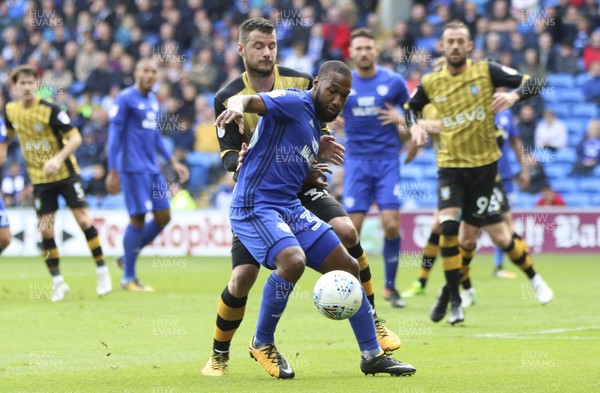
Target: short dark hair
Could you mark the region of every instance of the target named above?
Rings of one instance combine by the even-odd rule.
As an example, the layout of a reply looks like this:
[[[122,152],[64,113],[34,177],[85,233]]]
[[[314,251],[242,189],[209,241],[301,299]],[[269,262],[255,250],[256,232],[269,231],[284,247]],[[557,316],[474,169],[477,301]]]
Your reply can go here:
[[[445,25],[444,26],[441,33],[442,37],[444,33],[447,29],[465,29],[467,32],[467,36],[470,41],[470,31],[469,29],[463,22],[454,20],[450,22]]]
[[[248,19],[243,22],[239,27],[239,42],[244,45],[247,42],[249,34],[254,31],[257,30],[265,34],[269,34],[273,33],[274,29],[274,25],[271,21],[261,17],[257,17],[259,18]]]
[[[375,36],[371,30],[366,28],[358,28],[360,29],[355,29],[351,34],[351,43],[355,38],[364,37],[370,39],[375,40]]]
[[[35,68],[29,65],[21,65],[12,70],[10,74],[10,79],[14,85],[17,81],[19,77],[19,75],[23,74],[26,76],[31,76],[35,77],[37,76],[37,72]]]
[[[326,62],[322,64],[317,75],[320,80],[327,78],[328,74],[332,73],[337,73],[351,78],[352,74],[350,69],[344,62],[336,60],[332,60]]]

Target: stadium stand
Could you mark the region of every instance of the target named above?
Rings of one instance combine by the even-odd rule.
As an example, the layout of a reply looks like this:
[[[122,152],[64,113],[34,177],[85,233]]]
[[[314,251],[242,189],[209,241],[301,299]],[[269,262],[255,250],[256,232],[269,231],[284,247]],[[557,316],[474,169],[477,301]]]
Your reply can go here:
[[[568,205],[580,206],[598,203],[600,169],[596,167],[589,175],[576,181],[568,177],[590,120],[600,117],[598,102],[586,102],[584,88],[592,77],[587,73],[597,49],[592,47],[593,28],[598,31],[598,15],[580,7],[582,2],[544,0],[527,2],[529,19],[521,18],[524,10],[511,7],[503,23],[496,22],[492,13],[496,1],[476,1],[476,18],[465,17],[466,2],[436,1],[415,1],[412,8],[425,6],[428,27],[423,29],[417,21],[398,22],[393,29],[384,30],[375,11],[376,1],[344,0],[215,1],[204,2],[191,0],[122,2],[114,0],[54,0],[54,9],[30,19],[30,12],[49,2],[29,1],[0,2],[0,81],[2,85],[2,104],[11,97],[7,79],[10,69],[19,64],[29,63],[39,70],[39,80],[47,86],[41,93],[64,107],[82,131],[93,133],[101,149],[105,150],[107,128],[95,118],[105,116],[117,91],[133,83],[131,64],[141,57],[152,57],[161,63],[157,95],[161,104],[161,116],[177,126],[189,121],[191,138],[180,138],[181,127],[175,131],[161,128],[170,149],[176,149],[179,140],[193,141],[183,152],[193,176],[185,186],[203,208],[211,198],[205,194],[218,189],[218,179],[222,179],[223,172],[206,151],[195,151],[194,147],[204,145],[198,141],[197,125],[213,121],[211,111],[215,93],[223,84],[239,75],[243,67],[237,52],[237,26],[246,18],[260,16],[270,18],[277,27],[280,63],[284,63],[295,51],[302,51],[312,63],[313,73],[324,60],[347,58],[347,49],[338,45],[348,41],[347,34],[355,27],[371,27],[377,34],[381,49],[380,64],[401,73],[408,80],[412,73],[429,73],[431,60],[437,56],[431,32],[437,37],[447,14],[452,19],[464,19],[471,29],[477,50],[475,55],[508,60],[514,69],[523,69],[526,49],[534,49],[539,60],[534,77],[547,78],[540,109],[536,106],[536,114],[540,117],[544,105],[568,126],[568,147],[560,150],[542,163],[551,185],[563,194]],[[435,153],[427,149],[408,165],[402,165],[402,176],[409,181],[421,181],[428,190],[436,179]],[[577,59],[578,72],[571,74],[557,71],[557,66],[540,51],[539,37],[547,31],[551,37],[550,58],[557,57],[564,44],[572,47]],[[342,36],[326,34],[333,29],[329,22],[326,3],[335,8],[346,28],[338,30]],[[122,197],[101,196],[91,201],[91,207],[124,208]],[[26,177],[16,140],[9,148],[9,158],[3,169],[4,177],[11,163],[20,163],[22,175]],[[566,14],[588,21],[589,31],[578,31],[575,25],[561,23]],[[533,206],[536,196],[518,192],[517,206]],[[5,198],[9,206],[31,203],[31,198]],[[431,198],[415,198],[413,202],[420,207],[434,207]],[[548,23],[546,19],[550,7],[554,7],[560,23]],[[477,21],[488,19],[488,28],[481,29]],[[104,164],[105,154],[98,154],[97,162]],[[281,12],[293,6],[302,12]],[[519,165],[512,163],[513,173],[517,174]],[[583,52],[588,54],[584,69]],[[498,45],[496,52],[488,45]],[[61,81],[71,81],[65,88]],[[301,15],[310,15],[309,19],[302,19]],[[500,56],[507,51],[511,56]]]

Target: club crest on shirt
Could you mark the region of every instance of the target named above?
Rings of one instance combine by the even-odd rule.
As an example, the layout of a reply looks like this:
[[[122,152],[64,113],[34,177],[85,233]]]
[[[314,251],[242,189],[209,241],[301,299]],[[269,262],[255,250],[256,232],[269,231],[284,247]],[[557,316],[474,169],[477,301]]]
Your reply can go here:
[[[285,96],[286,94],[287,93],[283,90],[275,90],[265,93],[267,95],[272,98],[276,98]]]
[[[478,86],[474,84],[470,86],[470,91],[473,96],[477,96],[479,91]]]
[[[139,103],[138,105],[138,109],[140,110],[144,110],[145,109],[145,105],[143,103]]]
[[[217,134],[219,138],[223,138],[225,134],[225,128],[223,127],[218,127],[217,130]]]
[[[387,95],[389,91],[389,87],[386,85],[378,85],[376,89],[377,93],[381,96],[383,96]]]
[[[440,198],[443,200],[449,200],[451,196],[450,190],[451,189],[447,186],[440,188]]]

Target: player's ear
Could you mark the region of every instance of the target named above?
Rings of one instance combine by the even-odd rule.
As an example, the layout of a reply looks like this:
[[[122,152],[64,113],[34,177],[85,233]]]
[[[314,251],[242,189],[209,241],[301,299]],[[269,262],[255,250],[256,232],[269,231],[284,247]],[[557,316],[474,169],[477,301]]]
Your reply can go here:
[[[319,82],[318,77],[319,76],[316,76],[313,81],[313,88],[316,88],[317,87]]]
[[[237,52],[239,56],[243,58],[244,56],[243,57],[244,49],[244,45],[243,47],[242,43],[238,43]]]
[[[468,44],[468,53],[469,53],[473,50],[474,46],[474,43],[471,39]]]
[[[443,53],[444,47],[443,41],[443,37],[440,37],[437,42],[436,45],[438,53]]]

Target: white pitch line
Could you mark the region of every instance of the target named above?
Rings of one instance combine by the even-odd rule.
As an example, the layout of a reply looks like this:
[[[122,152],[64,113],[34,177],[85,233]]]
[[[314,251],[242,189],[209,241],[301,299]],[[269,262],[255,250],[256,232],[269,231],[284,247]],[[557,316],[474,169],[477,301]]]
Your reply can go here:
[[[552,329],[539,331],[527,332],[514,332],[498,333],[478,334],[474,336],[477,338],[491,338],[514,339],[518,339],[533,338],[529,336],[543,335],[579,331],[600,330],[600,326],[589,326],[585,327],[570,328],[556,329]],[[576,336],[571,339],[588,339],[595,340],[600,339],[600,337],[588,337],[590,338],[581,337],[575,338]],[[559,337],[556,336],[552,337],[540,337],[546,339],[568,339],[568,337]]]

